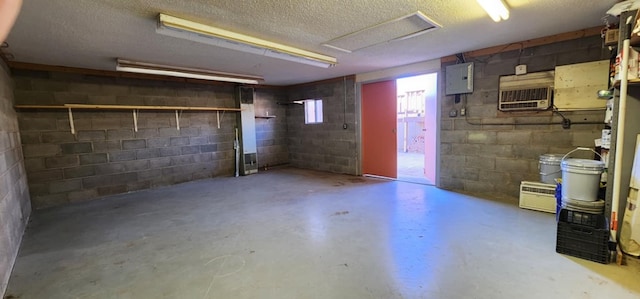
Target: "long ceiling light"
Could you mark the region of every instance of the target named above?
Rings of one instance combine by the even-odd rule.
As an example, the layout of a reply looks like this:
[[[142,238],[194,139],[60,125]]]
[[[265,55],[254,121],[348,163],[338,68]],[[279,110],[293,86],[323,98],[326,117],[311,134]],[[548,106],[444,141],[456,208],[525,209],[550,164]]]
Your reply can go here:
[[[501,0],[477,0],[477,1],[487,13],[495,22],[499,22],[502,20],[507,20],[509,17],[509,11],[505,3]]]
[[[118,59],[116,67],[117,72],[118,71],[169,76],[217,81],[231,82],[249,84],[257,84],[263,81],[263,77],[222,72],[218,72],[204,69],[190,68],[171,66],[149,63]]]
[[[272,42],[254,37],[214,27],[175,17],[163,14],[159,14],[158,26],[156,32],[163,35],[179,38],[240,51],[255,54],[301,63],[314,66],[327,68],[338,63],[336,58]]]

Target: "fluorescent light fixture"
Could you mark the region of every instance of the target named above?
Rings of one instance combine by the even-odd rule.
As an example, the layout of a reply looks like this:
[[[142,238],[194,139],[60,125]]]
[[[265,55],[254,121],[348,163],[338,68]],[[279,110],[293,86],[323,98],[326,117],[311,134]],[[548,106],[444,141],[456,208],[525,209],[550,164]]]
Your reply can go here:
[[[118,59],[116,67],[117,71],[138,73],[159,75],[188,78],[217,81],[231,82],[249,84],[257,84],[264,80],[263,78],[258,76],[244,75],[232,73],[219,72],[203,69],[170,66],[157,64]]]
[[[509,17],[509,12],[505,3],[501,0],[477,0],[477,1],[487,13],[495,22],[499,22],[502,20],[507,20]]]
[[[301,63],[314,66],[327,68],[336,64],[337,62],[336,58],[272,42],[254,37],[245,35],[187,20],[163,14],[159,14],[158,26],[156,32],[163,35],[179,38],[240,51],[255,54]]]

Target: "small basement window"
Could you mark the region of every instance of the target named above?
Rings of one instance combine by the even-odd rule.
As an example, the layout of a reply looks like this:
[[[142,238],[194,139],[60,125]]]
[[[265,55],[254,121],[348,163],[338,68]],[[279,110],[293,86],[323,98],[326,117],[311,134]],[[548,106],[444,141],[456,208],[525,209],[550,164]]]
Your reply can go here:
[[[305,124],[310,124],[323,123],[323,106],[322,99],[309,99],[301,101],[304,105],[305,115]]]

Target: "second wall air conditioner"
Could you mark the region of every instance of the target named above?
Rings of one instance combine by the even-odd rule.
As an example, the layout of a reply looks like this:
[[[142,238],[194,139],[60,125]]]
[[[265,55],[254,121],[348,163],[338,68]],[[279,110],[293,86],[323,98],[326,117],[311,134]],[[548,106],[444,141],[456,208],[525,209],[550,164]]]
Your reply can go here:
[[[552,104],[552,100],[554,80],[554,71],[548,71],[544,72],[539,72],[522,75],[500,76],[499,97],[499,102],[498,109],[502,111],[542,110],[548,109]]]
[[[556,202],[555,195],[556,185],[537,182],[522,181],[520,187],[519,207],[521,208],[552,213],[556,213]]]

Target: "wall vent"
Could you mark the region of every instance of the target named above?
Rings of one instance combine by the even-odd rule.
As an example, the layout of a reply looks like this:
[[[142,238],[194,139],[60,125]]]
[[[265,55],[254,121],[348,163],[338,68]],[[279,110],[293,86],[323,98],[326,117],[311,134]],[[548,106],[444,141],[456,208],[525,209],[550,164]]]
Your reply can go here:
[[[523,75],[505,76],[500,76],[500,89],[498,109],[502,111],[542,110],[545,110],[552,106],[552,101],[554,78],[554,71],[549,71],[545,72],[540,72]]]

